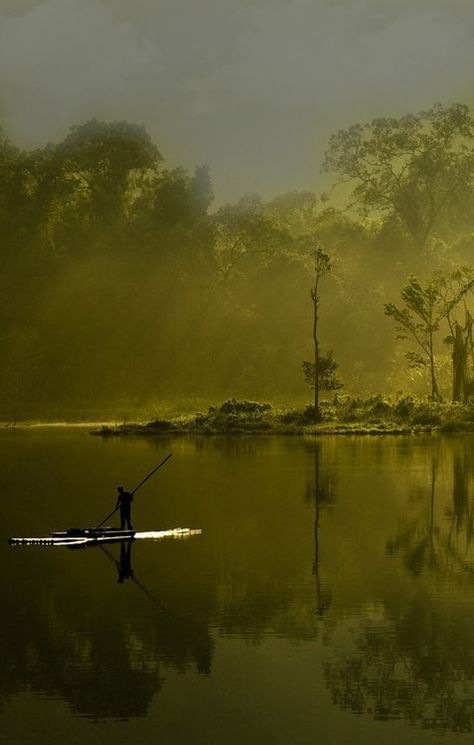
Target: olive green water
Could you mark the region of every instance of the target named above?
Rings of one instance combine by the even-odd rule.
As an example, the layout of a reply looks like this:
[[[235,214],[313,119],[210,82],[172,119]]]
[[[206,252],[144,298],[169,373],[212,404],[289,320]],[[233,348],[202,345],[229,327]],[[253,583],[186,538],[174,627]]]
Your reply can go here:
[[[471,742],[474,718],[474,438],[458,438],[210,438],[166,440],[100,440],[80,430],[42,429],[0,432],[2,603],[0,638],[0,733],[6,745],[77,743],[267,744],[321,744]],[[8,546],[8,536],[47,534],[52,529],[97,523],[113,508],[115,485],[132,486],[170,450],[175,454],[170,463],[136,495],[134,526],[144,530],[179,526],[202,527],[203,535],[185,541],[135,542],[131,550],[132,576],[119,583],[120,546],[83,549]]]

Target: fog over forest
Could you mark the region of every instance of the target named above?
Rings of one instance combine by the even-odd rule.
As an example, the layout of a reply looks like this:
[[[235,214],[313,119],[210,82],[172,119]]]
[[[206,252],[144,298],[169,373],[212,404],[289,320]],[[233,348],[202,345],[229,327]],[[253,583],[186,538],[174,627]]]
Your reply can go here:
[[[251,192],[234,203],[214,204],[212,172],[204,163],[191,172],[168,164],[160,143],[152,140],[144,127],[133,122],[91,120],[73,127],[63,140],[35,150],[22,150],[3,133],[0,142],[0,242],[3,282],[1,313],[0,419],[150,416],[166,409],[187,410],[230,397],[258,398],[286,404],[311,402],[311,393],[303,375],[302,362],[312,358],[312,301],[315,250],[322,250],[332,262],[319,287],[319,334],[322,349],[333,354],[344,387],[340,392],[354,395],[410,393],[430,395],[429,365],[424,351],[417,348],[417,324],[427,320],[415,317],[411,339],[396,339],[410,275],[430,307],[435,372],[440,396],[451,398],[454,330],[464,336],[470,378],[472,346],[470,312],[474,315],[472,283],[474,220],[474,122],[468,105],[452,104],[357,124],[332,134],[322,166],[330,185],[326,192],[291,191],[267,200]]]

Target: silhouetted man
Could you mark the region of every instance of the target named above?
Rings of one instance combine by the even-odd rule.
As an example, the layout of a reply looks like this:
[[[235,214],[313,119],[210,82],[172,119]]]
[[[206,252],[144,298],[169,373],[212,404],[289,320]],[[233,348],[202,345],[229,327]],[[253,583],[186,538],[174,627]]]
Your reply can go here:
[[[123,486],[118,486],[117,488],[118,494],[116,507],[120,507],[121,530],[123,530],[126,523],[129,530],[133,530],[133,527],[131,523],[131,503],[133,500],[133,496],[130,492],[125,491]]]

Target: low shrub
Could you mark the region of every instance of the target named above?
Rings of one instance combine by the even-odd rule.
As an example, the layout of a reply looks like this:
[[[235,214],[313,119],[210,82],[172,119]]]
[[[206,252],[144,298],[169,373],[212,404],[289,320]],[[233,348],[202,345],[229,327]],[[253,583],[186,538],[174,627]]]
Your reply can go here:
[[[393,408],[393,412],[397,418],[404,421],[409,419],[413,413],[415,407],[415,403],[411,396],[407,396],[397,400]]]
[[[416,425],[431,426],[437,426],[441,424],[442,420],[440,415],[434,412],[427,410],[418,410],[411,418],[411,423],[416,426]]]
[[[175,423],[169,420],[163,419],[156,419],[147,423],[145,426],[146,429],[153,430],[159,432],[172,430],[176,429]]]
[[[361,399],[349,398],[344,401],[342,406],[338,413],[340,421],[345,422],[355,422],[359,421],[363,418],[361,409],[364,402]]]
[[[380,419],[389,417],[393,413],[393,408],[392,404],[387,401],[380,395],[366,401],[365,409],[367,409],[367,413],[369,417],[377,419],[378,418]]]
[[[303,409],[291,409],[280,413],[277,417],[277,419],[280,423],[299,426],[304,426],[309,425],[321,420],[321,413],[316,417],[314,406],[310,405]]]
[[[231,414],[256,414],[265,412],[269,412],[272,408],[271,404],[263,402],[259,402],[244,400],[240,401],[235,399],[229,399],[222,404],[217,410],[215,407],[210,407],[208,414],[215,413],[226,415]]]

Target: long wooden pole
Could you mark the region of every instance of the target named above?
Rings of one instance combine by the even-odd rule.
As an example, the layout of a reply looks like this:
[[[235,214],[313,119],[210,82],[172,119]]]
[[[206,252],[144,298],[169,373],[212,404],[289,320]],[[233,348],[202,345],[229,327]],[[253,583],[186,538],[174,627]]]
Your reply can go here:
[[[129,493],[133,496],[140,487],[157,471],[172,457],[172,453],[170,453],[142,479],[134,489]],[[112,517],[119,508],[119,505],[117,505],[112,512],[105,517],[96,527],[95,529],[99,529],[104,523]]]
[[[140,487],[158,470],[172,457],[172,453],[170,453],[154,468],[152,470],[149,474],[145,476],[131,492],[132,497]]]

